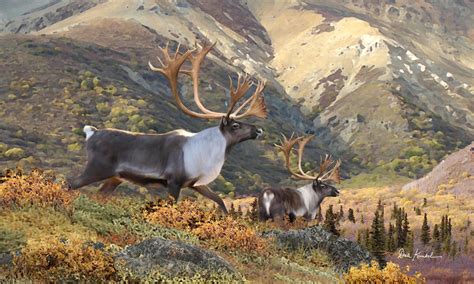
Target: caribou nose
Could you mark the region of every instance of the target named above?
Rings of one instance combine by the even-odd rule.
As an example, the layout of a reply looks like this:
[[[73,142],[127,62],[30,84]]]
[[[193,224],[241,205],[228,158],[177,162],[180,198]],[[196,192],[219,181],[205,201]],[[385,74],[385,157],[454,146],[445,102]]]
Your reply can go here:
[[[261,137],[262,136],[264,131],[262,130],[264,129],[258,128],[256,130],[257,137]]]

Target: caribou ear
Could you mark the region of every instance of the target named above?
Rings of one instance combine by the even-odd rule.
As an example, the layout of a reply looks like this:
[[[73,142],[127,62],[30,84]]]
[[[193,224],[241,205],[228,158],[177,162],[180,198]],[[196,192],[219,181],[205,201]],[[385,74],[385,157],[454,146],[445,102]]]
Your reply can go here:
[[[313,182],[313,188],[318,188],[320,186],[320,182],[319,179],[314,179]]]
[[[221,129],[229,124],[228,118],[225,116],[224,115],[221,119],[220,126]]]

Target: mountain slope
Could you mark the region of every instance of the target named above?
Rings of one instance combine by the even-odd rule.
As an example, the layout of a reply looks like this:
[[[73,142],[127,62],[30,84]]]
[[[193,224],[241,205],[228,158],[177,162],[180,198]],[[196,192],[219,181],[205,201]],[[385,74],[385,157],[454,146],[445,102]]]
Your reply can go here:
[[[258,149],[251,143],[236,149],[244,155],[231,155],[223,176],[237,185],[240,192],[255,191],[258,186],[244,179],[256,173],[267,183],[279,183],[288,176],[278,162],[271,145],[280,133],[316,133],[317,139],[310,147],[309,157],[329,151],[344,160],[344,173],[356,174],[363,170],[389,171],[411,177],[419,177],[428,172],[447,154],[471,142],[474,138],[472,57],[473,27],[473,4],[464,0],[448,4],[442,1],[375,1],[369,5],[364,1],[295,1],[131,0],[101,1],[57,0],[23,15],[9,18],[0,28],[0,32],[17,34],[1,38],[5,74],[0,87],[4,107],[13,111],[4,112],[1,117],[21,113],[16,117],[7,117],[4,127],[10,137],[22,127],[29,134],[33,125],[41,129],[36,139],[45,139],[42,144],[48,145],[48,128],[37,121],[47,121],[39,111],[37,93],[46,94],[45,102],[65,88],[74,95],[55,98],[86,109],[86,115],[79,110],[52,108],[49,116],[65,120],[53,139],[68,141],[57,143],[66,165],[46,163],[66,173],[71,161],[83,160],[82,152],[69,153],[67,147],[79,149],[84,141],[70,138],[72,124],[76,132],[85,123],[145,131],[149,130],[164,131],[178,126],[193,130],[201,129],[204,124],[180,115],[177,120],[159,116],[175,107],[167,95],[167,86],[161,77],[148,71],[146,63],[157,55],[157,46],[170,40],[189,47],[196,42],[218,42],[202,73],[202,92],[228,93],[226,72],[244,71],[268,80],[266,98],[270,108],[271,119],[262,123],[266,128],[268,145]],[[24,158],[36,152],[34,145],[9,138],[6,148],[20,146],[27,152],[19,157]],[[268,159],[259,164],[248,165],[244,158],[246,154],[254,155],[257,151]],[[101,93],[97,86],[114,95],[106,100],[88,96],[84,104],[82,93]],[[119,111],[112,106],[116,103],[130,105],[131,110],[120,114],[123,118],[113,120],[111,116]],[[207,96],[205,101],[217,109],[225,103],[224,96]],[[63,59],[65,66],[80,66],[71,73],[43,71],[58,69]],[[135,115],[144,116],[157,123],[145,123],[146,119],[128,122]],[[16,157],[2,157],[4,165],[12,165]],[[150,108],[143,108],[132,99],[143,100]],[[63,83],[65,73],[74,87]],[[30,37],[18,39],[18,33],[29,33]],[[9,44],[11,40],[20,45],[17,51]],[[102,80],[99,86],[93,85],[96,75]],[[22,109],[25,103],[37,107],[29,110]],[[191,87],[186,83],[181,90],[185,93]],[[81,81],[86,81],[85,89],[81,91]],[[34,85],[26,90],[20,88],[25,85]],[[40,88],[46,81],[48,86],[46,90]],[[106,88],[113,84],[118,91]],[[165,97],[166,106],[160,105]]]
[[[403,160],[406,175],[415,176],[423,172],[422,168],[429,168],[447,152],[472,140],[474,132],[474,111],[472,66],[468,58],[473,56],[471,32],[469,24],[474,17],[465,11],[472,10],[472,5],[464,7],[460,4],[447,5],[435,2],[425,18],[407,20],[402,17],[393,17],[393,11],[401,11],[405,18],[410,18],[413,13],[417,15],[425,8],[419,3],[389,3],[383,1],[366,6],[356,1],[334,4],[330,1],[262,1],[249,4],[250,8],[269,33],[274,51],[274,58],[270,63],[277,71],[279,81],[287,93],[303,105],[302,109],[313,121],[316,134],[329,141],[332,149],[349,149],[357,155],[353,158],[371,169],[378,165],[388,168],[398,168],[393,159]],[[458,16],[467,16],[458,23],[439,19],[441,9]],[[418,161],[410,160],[409,147],[423,147],[418,156]],[[453,29],[458,33],[453,35],[443,33],[442,29]],[[427,37],[415,37],[414,33],[426,33]],[[443,26],[428,31],[442,21]],[[446,46],[453,50],[448,54],[444,53]],[[428,23],[426,17],[430,17],[434,20]],[[402,20],[406,25],[400,26]]]
[[[458,195],[474,195],[474,142],[472,144],[448,156],[428,174],[422,178],[407,184],[402,188],[405,190],[416,188],[424,192],[441,194],[443,191],[452,193]]]

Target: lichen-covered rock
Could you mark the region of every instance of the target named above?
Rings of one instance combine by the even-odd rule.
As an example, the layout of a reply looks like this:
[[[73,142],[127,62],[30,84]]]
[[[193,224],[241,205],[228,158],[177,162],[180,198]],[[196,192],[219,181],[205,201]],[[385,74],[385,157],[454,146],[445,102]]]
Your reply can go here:
[[[3,267],[9,267],[13,265],[13,255],[9,253],[0,252],[0,268]]]
[[[210,277],[214,278],[218,275],[225,275],[226,279],[240,280],[242,278],[238,272],[224,259],[213,253],[196,246],[191,245],[178,241],[167,240],[162,238],[153,238],[128,247],[124,250],[116,255],[116,262],[120,270],[127,270],[139,278],[154,278],[156,274],[170,279],[187,277],[192,278],[198,275],[203,278]]]
[[[278,231],[273,231],[265,232],[263,236],[270,237],[275,237],[276,241],[278,245],[287,249],[294,250],[302,248],[305,249],[316,249],[324,251],[330,258],[338,270],[347,271],[352,266],[356,266],[363,262],[370,263],[371,259],[370,253],[354,242],[343,238],[340,238],[327,231],[326,231],[319,226],[313,226],[302,230]]]

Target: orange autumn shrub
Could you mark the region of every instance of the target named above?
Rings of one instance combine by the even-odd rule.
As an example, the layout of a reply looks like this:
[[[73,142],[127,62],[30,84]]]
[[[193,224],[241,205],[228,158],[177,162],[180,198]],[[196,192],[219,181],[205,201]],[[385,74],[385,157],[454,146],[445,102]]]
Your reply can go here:
[[[396,263],[389,262],[385,268],[381,269],[376,261],[372,261],[370,266],[364,263],[359,267],[351,267],[348,273],[344,274],[343,278],[346,283],[411,283],[424,283],[425,279],[418,273],[413,276],[408,275],[409,269],[407,266],[405,269],[400,268]]]
[[[146,208],[144,212],[145,218],[152,223],[158,224],[164,226],[184,230],[191,230],[203,223],[207,223],[218,219],[219,216],[216,210],[206,210],[198,206],[198,203],[188,200],[184,200],[177,204],[170,199],[164,199],[156,202]]]
[[[38,170],[34,170],[28,175],[21,175],[15,174],[4,179],[2,183],[0,183],[0,206],[7,207],[21,207],[33,205],[44,207],[50,206],[56,208],[65,208],[69,207],[77,195],[77,193],[66,191],[60,184],[53,182],[53,178],[45,175]]]
[[[223,220],[214,221],[209,223],[205,223],[194,229],[193,232],[201,240],[212,240],[215,248],[222,250],[228,250],[239,249],[243,251],[261,253],[265,252],[267,247],[267,243],[265,239],[258,235],[256,231],[248,225],[230,216],[226,216]]]
[[[27,279],[45,281],[53,281],[80,280],[95,281],[113,280],[116,274],[112,255],[105,251],[94,247],[93,244],[83,243],[79,241],[64,241],[54,240],[49,243],[38,246],[28,246],[23,249],[19,255],[15,256],[14,261],[14,267],[10,274],[15,279]]]
[[[231,216],[222,216],[216,209],[212,209],[200,207],[198,203],[188,200],[181,201],[180,203],[176,204],[170,200],[161,200],[145,209],[144,214],[145,219],[152,223],[167,227],[188,231],[211,246],[217,249],[237,249],[249,252],[263,253],[267,245],[267,241],[263,238],[259,236],[255,229],[250,226],[243,218],[235,218]]]

